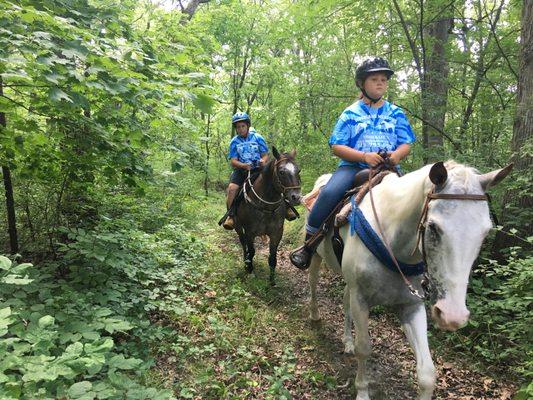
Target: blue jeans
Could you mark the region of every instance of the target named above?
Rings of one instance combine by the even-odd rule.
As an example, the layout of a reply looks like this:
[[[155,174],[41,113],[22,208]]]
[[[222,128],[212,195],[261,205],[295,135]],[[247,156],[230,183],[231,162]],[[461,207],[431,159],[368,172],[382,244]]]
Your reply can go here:
[[[333,174],[331,178],[326,185],[322,188],[318,197],[309,215],[306,226],[306,232],[312,234],[319,230],[320,227],[327,217],[342,198],[345,192],[353,187],[354,179],[355,175],[362,169],[360,167],[352,166],[340,166]]]

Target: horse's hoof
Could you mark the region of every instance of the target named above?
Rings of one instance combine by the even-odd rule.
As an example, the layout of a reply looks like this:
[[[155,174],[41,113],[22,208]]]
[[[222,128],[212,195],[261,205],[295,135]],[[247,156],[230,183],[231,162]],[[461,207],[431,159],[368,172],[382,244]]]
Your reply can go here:
[[[317,312],[310,312],[309,315],[309,320],[313,322],[317,322],[321,320],[320,314]]]
[[[348,354],[351,355],[355,354],[355,348],[353,343],[346,343],[344,349],[344,354]]]

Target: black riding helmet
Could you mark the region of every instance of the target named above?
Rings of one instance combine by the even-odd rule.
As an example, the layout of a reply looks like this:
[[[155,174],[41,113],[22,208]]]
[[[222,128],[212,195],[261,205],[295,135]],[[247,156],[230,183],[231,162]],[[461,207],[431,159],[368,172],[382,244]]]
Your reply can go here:
[[[374,103],[376,103],[382,98],[375,99],[371,97],[367,93],[364,88],[364,82],[368,76],[374,73],[380,72],[385,73],[389,80],[394,73],[394,72],[390,67],[387,61],[382,58],[379,57],[375,58],[367,59],[360,64],[356,70],[356,82],[357,86],[361,89],[362,93]]]

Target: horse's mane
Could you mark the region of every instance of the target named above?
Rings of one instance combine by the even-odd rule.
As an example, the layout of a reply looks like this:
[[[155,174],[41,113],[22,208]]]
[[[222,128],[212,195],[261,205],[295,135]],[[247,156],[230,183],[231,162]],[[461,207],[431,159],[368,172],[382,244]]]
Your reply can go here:
[[[453,160],[448,160],[444,164],[448,172],[448,181],[451,185],[456,186],[460,186],[467,193],[472,193],[475,189],[479,189],[479,181],[476,176],[479,175],[479,171],[474,168],[457,162]]]
[[[479,192],[480,188],[479,181],[477,177],[479,173],[476,169],[449,159],[444,164],[448,173],[448,178],[446,183],[446,187],[454,192],[474,193]],[[403,192],[410,192],[408,188],[422,184],[428,189],[431,184],[429,180],[429,172],[433,164],[428,164],[399,178],[396,174],[390,174],[384,178],[383,182],[394,191],[399,190]]]
[[[264,173],[268,172],[268,170],[270,167],[272,163],[277,161],[277,159],[273,157],[271,157],[267,163],[262,167],[262,172]],[[280,159],[284,158],[291,162],[294,162],[295,160],[294,156],[293,158],[291,154],[292,153],[285,152],[280,154]]]

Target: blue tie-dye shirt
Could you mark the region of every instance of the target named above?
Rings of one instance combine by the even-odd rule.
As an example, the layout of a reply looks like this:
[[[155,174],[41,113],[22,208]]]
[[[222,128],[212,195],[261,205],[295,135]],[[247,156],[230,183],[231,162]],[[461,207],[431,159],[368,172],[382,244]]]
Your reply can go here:
[[[359,100],[344,110],[337,122],[329,141],[330,146],[335,145],[345,145],[359,151],[368,152],[377,152],[380,150],[393,151],[402,144],[409,144],[415,142],[415,135],[403,111],[397,106],[386,101],[380,108],[373,108],[366,105],[363,101]],[[342,159],[338,166],[348,165],[357,166],[361,168],[369,168],[366,163],[346,161]]]
[[[261,159],[261,155],[268,152],[268,148],[264,139],[260,134],[254,131],[250,131],[245,139],[239,135],[237,135],[231,140],[230,145],[229,158],[237,158],[240,162],[248,164],[255,164]]]

